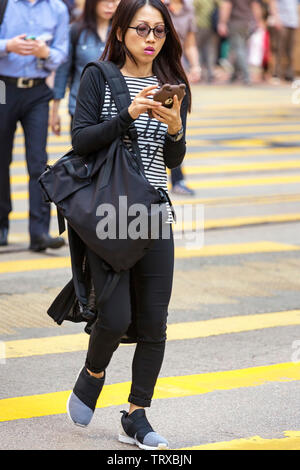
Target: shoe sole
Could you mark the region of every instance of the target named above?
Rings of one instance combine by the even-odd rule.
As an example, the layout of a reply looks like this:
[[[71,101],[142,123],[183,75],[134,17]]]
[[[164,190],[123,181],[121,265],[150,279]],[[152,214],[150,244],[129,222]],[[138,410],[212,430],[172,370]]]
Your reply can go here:
[[[158,446],[157,447],[153,447],[145,445],[141,443],[136,439],[122,433],[119,433],[118,440],[123,443],[133,445],[137,445],[140,449],[145,450],[164,450],[168,449],[168,446],[166,444],[162,443],[158,444]]]
[[[64,241],[60,241],[50,246],[36,246],[32,245],[28,248],[32,251],[38,252],[43,251],[44,251],[47,249],[58,249],[66,245]]]

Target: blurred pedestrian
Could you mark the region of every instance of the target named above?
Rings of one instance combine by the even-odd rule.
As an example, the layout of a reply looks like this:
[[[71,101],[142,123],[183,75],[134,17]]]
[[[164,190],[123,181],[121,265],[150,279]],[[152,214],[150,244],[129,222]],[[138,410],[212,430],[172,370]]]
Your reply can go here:
[[[205,78],[208,83],[212,83],[214,79],[214,71],[217,57],[217,37],[215,29],[215,22],[218,17],[218,11],[221,0],[194,0],[195,14],[197,26],[197,31],[196,35],[198,48],[201,60],[202,74],[202,78]]]
[[[289,81],[294,81],[294,73],[293,58],[295,43],[295,37],[296,31],[299,25],[298,0],[270,0],[270,15],[268,23],[270,28],[271,48],[274,63],[272,73],[274,83],[278,82],[282,79]]]
[[[70,45],[69,49],[68,60],[59,67],[56,73],[53,92],[54,96],[50,119],[50,123],[52,130],[56,135],[60,135],[61,129],[61,122],[59,112],[60,100],[64,98],[68,84],[70,89],[68,106],[71,119],[71,127],[75,111],[76,99],[79,87],[81,74],[84,67],[87,63],[98,59],[102,54],[110,30],[111,20],[118,4],[120,0],[86,0],[82,14],[76,21],[71,24],[70,31]]]
[[[201,77],[201,69],[199,59],[199,54],[197,46],[196,37],[197,28],[195,20],[195,13],[192,3],[185,0],[165,0],[164,2],[168,9],[173,23],[180,40],[183,51],[183,65],[187,72],[188,79],[192,83],[197,83]],[[172,193],[182,195],[192,196],[196,193],[185,184],[184,175],[181,166],[171,170],[171,177]]]
[[[12,160],[13,141],[17,123],[20,122],[24,132],[27,164],[29,175],[29,219],[30,249],[34,251],[41,251],[47,248],[60,248],[64,243],[64,239],[60,237],[53,238],[49,235],[50,219],[50,205],[44,202],[39,183],[38,178],[45,169],[47,161],[46,145],[47,139],[49,102],[52,98],[52,92],[45,83],[47,76],[61,64],[67,58],[68,44],[68,31],[69,17],[66,5],[61,0],[8,0],[3,20],[0,29],[0,80],[5,83],[6,91],[6,104],[0,106],[0,132],[1,154],[0,189],[0,245],[7,245],[9,225],[9,214],[12,209],[10,191],[10,164]]]
[[[240,74],[244,84],[249,85],[251,82],[248,61],[248,41],[251,35],[262,22],[262,12],[260,4],[258,0],[222,0],[220,7],[219,21],[218,26],[218,33],[224,37],[228,36],[229,40],[231,57],[233,68],[233,72],[230,78],[231,83],[237,80]]]

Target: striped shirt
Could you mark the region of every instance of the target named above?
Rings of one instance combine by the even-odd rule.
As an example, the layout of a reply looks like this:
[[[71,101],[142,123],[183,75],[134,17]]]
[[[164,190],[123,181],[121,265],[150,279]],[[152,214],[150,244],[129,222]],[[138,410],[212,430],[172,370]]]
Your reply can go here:
[[[160,187],[168,193],[167,185],[168,179],[163,154],[164,143],[167,130],[167,125],[155,119],[150,119],[147,113],[142,113],[134,122],[138,137],[138,144],[146,178],[156,189]],[[146,77],[130,77],[124,76],[125,80],[129,90],[131,102],[139,92],[147,86],[158,85],[158,80],[156,76]],[[104,101],[101,113],[101,118],[110,119],[118,114],[117,108],[112,98],[108,84],[106,82]],[[125,135],[123,141],[130,151],[132,151],[132,146],[129,137]],[[169,215],[168,222],[173,222],[172,214],[169,206],[167,203]]]

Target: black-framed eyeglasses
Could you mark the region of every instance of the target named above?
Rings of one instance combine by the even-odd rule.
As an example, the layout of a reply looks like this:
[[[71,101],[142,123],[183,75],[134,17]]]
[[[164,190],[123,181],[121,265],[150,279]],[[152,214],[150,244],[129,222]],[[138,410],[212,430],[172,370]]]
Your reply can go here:
[[[142,37],[146,37],[151,33],[149,32],[153,31],[154,36],[159,39],[165,38],[168,31],[164,25],[158,25],[153,28],[146,24],[141,24],[135,27],[130,26],[127,28],[134,29],[135,29],[138,35]]]

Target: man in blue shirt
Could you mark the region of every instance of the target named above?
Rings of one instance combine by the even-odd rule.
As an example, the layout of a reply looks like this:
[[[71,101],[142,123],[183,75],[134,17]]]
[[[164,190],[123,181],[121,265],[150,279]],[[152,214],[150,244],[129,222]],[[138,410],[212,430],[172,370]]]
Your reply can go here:
[[[49,235],[50,217],[50,205],[44,202],[38,180],[47,163],[46,145],[47,141],[49,102],[53,97],[52,92],[45,82],[46,77],[66,60],[68,51],[69,14],[66,5],[60,0],[8,0],[2,24],[0,26],[0,81],[5,84],[6,98],[5,104],[0,104],[0,241],[0,245],[7,245],[9,222],[8,218],[11,211],[10,182],[9,168],[12,158],[13,140],[18,120],[23,127],[25,140],[27,166],[29,174],[29,219],[30,249],[34,251],[41,251],[47,248],[58,248],[64,244],[64,239],[60,237],[53,238]]]

